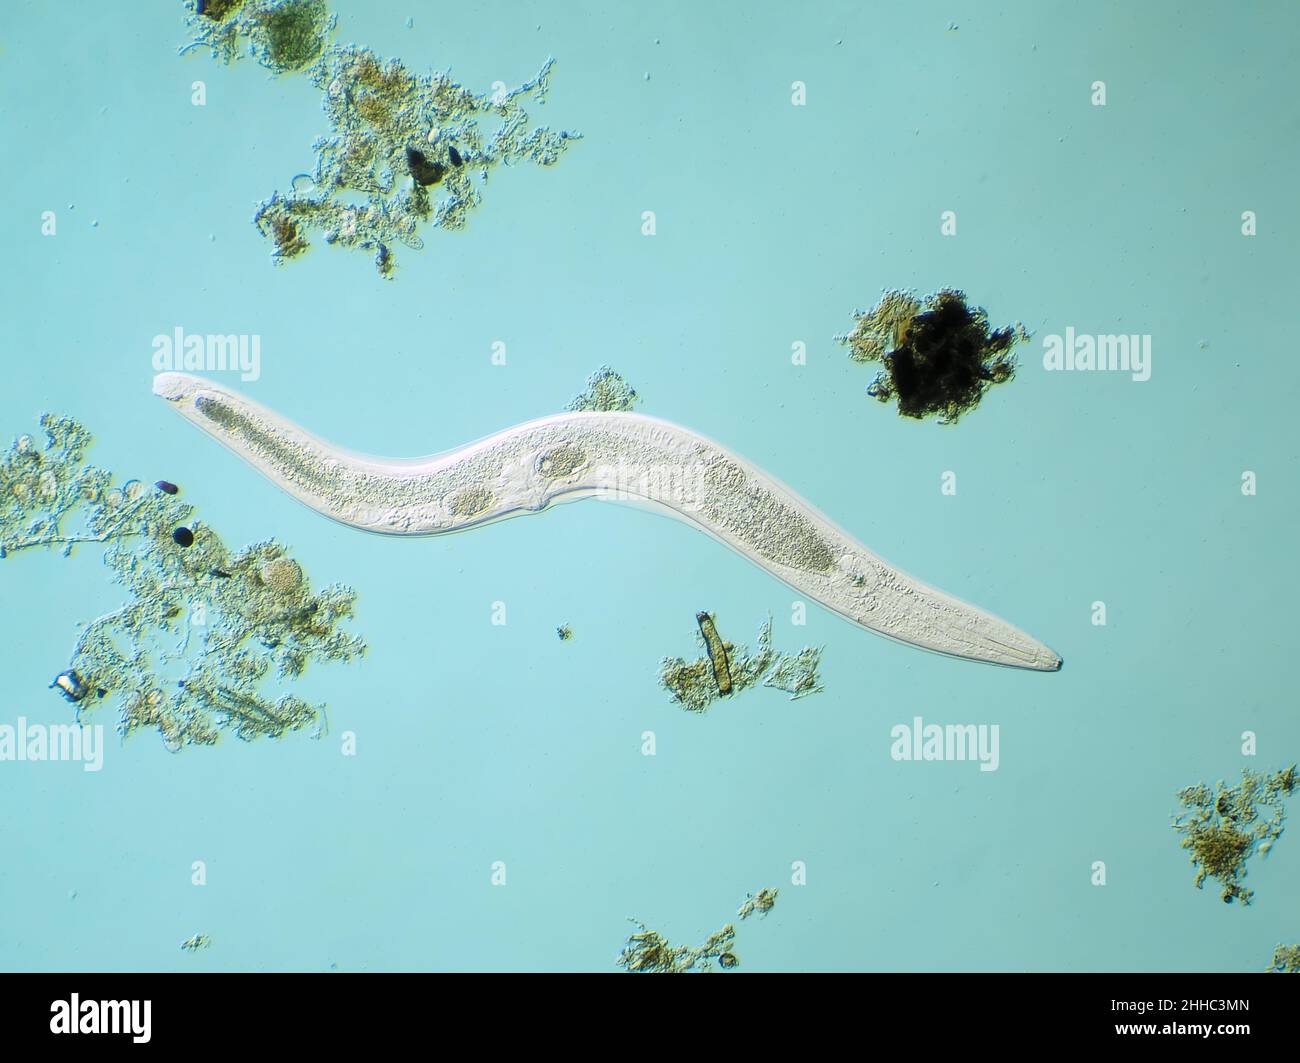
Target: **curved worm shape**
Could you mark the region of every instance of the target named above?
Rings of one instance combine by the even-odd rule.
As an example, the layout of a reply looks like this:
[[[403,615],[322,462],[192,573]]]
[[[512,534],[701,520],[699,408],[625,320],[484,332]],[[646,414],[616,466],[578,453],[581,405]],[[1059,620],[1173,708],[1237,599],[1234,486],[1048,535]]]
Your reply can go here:
[[[911,645],[955,657],[1041,671],[1059,670],[1062,660],[1050,648],[1003,621],[917,581],[890,566],[783,485],[717,443],[672,423],[636,414],[617,412],[569,412],[527,422],[444,454],[417,459],[384,459],[347,452],[319,439],[270,410],[214,382],[186,374],[162,373],[155,378],[154,391],[176,410],[310,508],[338,522],[375,533],[437,536],[588,497],[645,503],[714,537],[797,591],[863,628]]]

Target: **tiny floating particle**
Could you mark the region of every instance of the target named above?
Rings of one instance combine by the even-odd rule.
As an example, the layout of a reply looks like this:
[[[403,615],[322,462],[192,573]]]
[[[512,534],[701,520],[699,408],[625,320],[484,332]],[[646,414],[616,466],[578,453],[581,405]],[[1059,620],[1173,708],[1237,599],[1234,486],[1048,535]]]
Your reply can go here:
[[[189,528],[181,526],[175,529],[172,534],[173,541],[182,547],[187,548],[193,544],[194,540],[193,532]]]
[[[209,948],[213,942],[209,934],[197,933],[188,938],[180,944],[181,951],[194,952]]]
[[[990,331],[987,311],[968,305],[963,291],[946,288],[922,299],[907,291],[888,291],[870,313],[855,312],[856,329],[835,339],[849,347],[849,358],[861,363],[878,362],[884,366],[866,392],[883,403],[896,398],[899,415],[917,419],[937,415],[940,424],[951,424],[979,403],[988,387],[1009,381],[1015,375],[1014,345],[1029,338],[1020,324]]]
[[[562,641],[567,641],[573,639],[573,633],[572,629],[568,624],[564,624],[556,628],[558,638]]]
[[[51,684],[51,689],[57,688],[68,701],[75,703],[82,701],[90,690],[75,670],[66,670],[57,676]]]
[[[773,909],[779,893],[778,888],[762,888],[758,893],[749,895],[738,911],[738,918],[744,920],[756,912],[765,915]]]
[[[162,480],[156,482],[155,486],[166,494],[173,495],[177,494],[179,489],[176,485],[168,481]]]

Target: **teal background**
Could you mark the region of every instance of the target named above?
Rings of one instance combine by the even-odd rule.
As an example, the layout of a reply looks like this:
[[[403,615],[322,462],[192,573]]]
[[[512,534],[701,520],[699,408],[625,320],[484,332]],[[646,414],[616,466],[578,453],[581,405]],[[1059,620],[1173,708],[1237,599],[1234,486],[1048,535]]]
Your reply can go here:
[[[319,583],[352,583],[370,653],[360,664],[310,669],[301,690],[329,703],[330,735],[168,753],[154,733],[111,744],[98,775],[68,764],[0,764],[0,969],[610,970],[634,915],[679,943],[698,944],[760,886],[783,888],[770,917],[738,924],[742,970],[1262,970],[1277,943],[1300,941],[1300,842],[1288,835],[1248,875],[1257,902],[1245,911],[1201,890],[1168,822],[1180,786],[1286,765],[1300,756],[1293,678],[1298,368],[1286,326],[1297,282],[1295,4],[1055,3],[341,3],[337,35],[479,90],[526,81],[554,54],[553,90],[534,120],[584,134],[554,168],[498,168],[465,233],[425,232],[424,252],[399,251],[397,280],[381,281],[367,256],[325,247],[279,269],[250,221],[256,203],[310,167],[325,121],[310,83],[188,54],[181,3],[100,4],[6,3],[0,21],[4,345],[0,436],[32,432],[43,409],[75,415],[97,435],[93,460],[124,478],[173,479],[229,544],[279,537]],[[628,377],[649,413],[697,428],[783,480],[892,563],[1027,630],[1063,654],[1061,674],[1032,674],[949,660],[878,639],[810,604],[806,628],[790,625],[792,591],[684,525],[592,502],[442,540],[373,538],[321,520],[171,413],[150,393],[152,336],[185,330],[262,335],[262,379],[236,388],[344,447],[394,456],[436,452],[561,408],[602,362]],[[832,340],[887,287],[961,287],[1001,325],[1019,318],[1035,333],[1018,376],[953,428],[904,421],[862,394],[872,375]],[[94,550],[71,559],[25,553],[0,564],[0,722],[69,720],[68,706],[49,689],[85,621],[121,600]],[[825,694],[795,702],[762,688],[696,717],[670,704],[654,679],[662,655],[693,655],[695,610],[713,610],[726,637],[746,643],[770,611],[779,649],[823,644]],[[1040,337],[1066,330],[1151,334],[1153,378],[1042,371]],[[891,761],[889,728],[912,720],[1001,725],[1001,767]],[[192,956],[177,945],[200,930],[215,944]],[[1258,212],[1259,236],[1240,235],[1241,211]],[[1259,756],[1240,755],[1242,731],[1259,733]],[[58,236],[40,236],[43,210],[57,211]],[[958,212],[957,236],[939,235],[943,210]],[[657,236],[640,235],[641,211],[657,212]],[[209,885],[190,885],[190,862],[202,859]],[[1108,105],[1090,105],[1092,81],[1106,81]],[[789,885],[794,860],[807,862],[807,886]],[[207,106],[190,105],[193,80],[207,82]],[[944,470],[958,474],[957,496],[939,494]],[[1245,469],[1258,473],[1257,497],[1239,491]],[[790,105],[793,81],[807,82],[807,106]],[[358,755],[340,756],[343,731],[356,732]],[[494,600],[507,602],[508,624],[489,624]],[[1090,885],[1094,860],[1106,861],[1108,885]],[[1107,603],[1108,626],[1091,625],[1093,601]]]

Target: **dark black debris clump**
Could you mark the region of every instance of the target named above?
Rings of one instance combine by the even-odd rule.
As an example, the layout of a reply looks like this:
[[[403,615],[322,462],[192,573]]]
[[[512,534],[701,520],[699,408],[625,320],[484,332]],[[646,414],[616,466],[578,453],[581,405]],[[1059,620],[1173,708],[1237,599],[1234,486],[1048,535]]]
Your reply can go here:
[[[196,0],[195,7],[196,12],[199,16],[207,18],[214,22],[222,22],[233,12],[242,6],[244,0]]]
[[[986,310],[969,305],[963,292],[946,288],[921,301],[909,292],[888,291],[873,312],[858,315],[855,331],[838,339],[848,345],[854,361],[882,363],[883,368],[866,391],[883,403],[896,398],[899,415],[920,419],[936,415],[941,423],[955,423],[961,415],[977,405],[989,386],[1010,380],[1015,372],[1014,346],[1029,337],[1019,324],[991,331]]]
[[[419,150],[413,147],[407,147],[406,158],[409,171],[416,184],[422,187],[427,187],[437,184],[446,172],[446,168],[440,163],[430,160]]]

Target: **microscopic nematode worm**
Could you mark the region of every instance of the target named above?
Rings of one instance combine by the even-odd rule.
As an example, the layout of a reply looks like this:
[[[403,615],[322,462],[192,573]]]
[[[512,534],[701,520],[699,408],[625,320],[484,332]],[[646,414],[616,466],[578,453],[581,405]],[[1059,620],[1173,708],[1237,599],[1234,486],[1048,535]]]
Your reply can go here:
[[[893,568],[784,485],[720,445],[682,426],[629,412],[568,412],[531,421],[436,456],[408,459],[377,458],[349,452],[320,439],[272,411],[212,381],[181,373],[160,373],[153,390],[181,414],[313,510],[346,525],[378,533],[415,536],[452,533],[589,497],[644,504],[704,531],[800,593],[863,628],[907,644],[959,658],[1039,671],[1058,671],[1062,661],[1055,651],[1004,621],[926,585]]]

